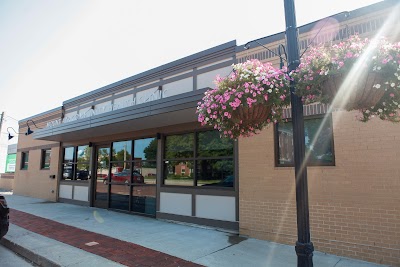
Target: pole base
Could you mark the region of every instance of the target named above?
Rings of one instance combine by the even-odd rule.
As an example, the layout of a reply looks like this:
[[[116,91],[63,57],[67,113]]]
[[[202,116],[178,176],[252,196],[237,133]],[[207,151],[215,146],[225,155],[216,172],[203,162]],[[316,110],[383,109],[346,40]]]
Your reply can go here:
[[[298,257],[298,267],[313,267],[313,262],[312,260],[314,248],[312,242],[306,243],[302,243],[297,241],[296,243],[295,250]]]

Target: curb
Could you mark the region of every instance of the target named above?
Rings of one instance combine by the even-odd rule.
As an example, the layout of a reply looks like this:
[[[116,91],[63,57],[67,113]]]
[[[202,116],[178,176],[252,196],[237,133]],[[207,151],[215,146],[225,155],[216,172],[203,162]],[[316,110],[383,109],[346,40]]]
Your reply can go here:
[[[11,241],[4,236],[0,241],[0,245],[1,244],[16,253],[32,262],[41,267],[60,267],[62,266],[58,264],[34,252],[12,241]]]

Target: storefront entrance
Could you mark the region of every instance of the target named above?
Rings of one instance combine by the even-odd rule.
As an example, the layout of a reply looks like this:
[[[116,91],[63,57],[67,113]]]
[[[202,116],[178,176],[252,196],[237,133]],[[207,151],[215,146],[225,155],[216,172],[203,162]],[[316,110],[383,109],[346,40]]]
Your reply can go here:
[[[93,193],[94,199],[93,206],[103,208],[108,208],[108,189],[107,180],[109,174],[110,152],[110,145],[107,146],[97,146],[95,152],[96,150],[96,158],[97,160],[95,164],[96,171],[94,174],[94,178]]]
[[[122,141],[99,145],[95,147],[96,155],[95,170],[93,187],[93,206],[140,213],[155,216],[156,210],[156,167],[157,139],[153,138],[147,138],[145,139]]]

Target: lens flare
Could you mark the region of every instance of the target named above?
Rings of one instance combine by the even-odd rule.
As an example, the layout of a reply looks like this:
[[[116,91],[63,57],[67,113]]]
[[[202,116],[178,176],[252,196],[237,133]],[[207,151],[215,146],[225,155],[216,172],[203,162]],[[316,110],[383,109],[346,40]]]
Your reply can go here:
[[[93,214],[94,219],[99,223],[104,223],[104,220],[98,211],[94,211]]]

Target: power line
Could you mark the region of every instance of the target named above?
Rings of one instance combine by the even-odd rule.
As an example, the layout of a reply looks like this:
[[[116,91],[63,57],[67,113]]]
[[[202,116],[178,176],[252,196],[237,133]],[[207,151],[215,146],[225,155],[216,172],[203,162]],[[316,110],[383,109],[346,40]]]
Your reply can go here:
[[[6,115],[3,116],[14,120],[18,122],[20,121],[10,116]]]

